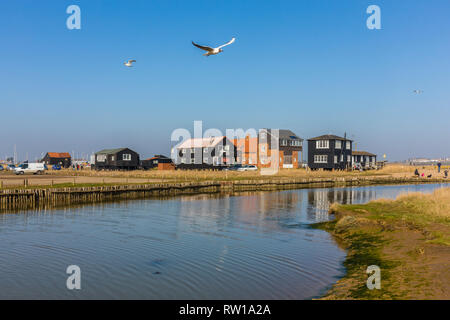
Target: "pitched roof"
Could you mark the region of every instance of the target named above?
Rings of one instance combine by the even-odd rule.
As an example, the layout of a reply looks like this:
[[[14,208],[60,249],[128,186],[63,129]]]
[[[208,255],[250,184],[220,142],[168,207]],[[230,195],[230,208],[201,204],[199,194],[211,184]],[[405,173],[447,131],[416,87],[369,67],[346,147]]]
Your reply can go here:
[[[313,140],[340,140],[345,141],[345,140],[349,141],[353,141],[354,140],[347,139],[335,135],[327,134],[329,135],[324,135],[308,139],[308,141]]]
[[[291,130],[285,129],[279,129],[279,138],[284,139],[298,139],[303,141],[305,139],[303,139],[299,137],[293,132]],[[274,129],[261,129],[267,131],[271,136]]]
[[[364,151],[352,151],[352,155],[370,156],[375,156],[377,155]]]
[[[126,148],[118,148],[114,149],[105,149],[97,152],[94,154],[115,154],[123,150],[128,149]]]
[[[54,158],[69,158],[72,156],[69,153],[65,152],[61,153],[53,152],[48,152],[49,157]]]
[[[188,139],[186,140],[177,147],[178,149],[183,148],[198,148],[213,147],[219,143],[220,142],[222,142],[225,137],[226,136],[218,136],[220,137],[200,138],[194,138]]]
[[[156,156],[147,159],[145,160],[149,160],[164,159],[169,159],[169,158],[163,155],[154,155]]]

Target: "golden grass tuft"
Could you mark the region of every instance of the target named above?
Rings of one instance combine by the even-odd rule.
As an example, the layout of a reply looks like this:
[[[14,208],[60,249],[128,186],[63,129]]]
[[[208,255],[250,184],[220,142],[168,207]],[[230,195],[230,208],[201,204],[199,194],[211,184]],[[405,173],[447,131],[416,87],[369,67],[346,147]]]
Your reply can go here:
[[[380,199],[374,200],[365,205],[371,212],[391,217],[411,220],[423,223],[434,222],[438,221],[442,223],[450,224],[450,187],[435,189],[432,193],[420,193],[418,192],[402,194],[395,199]]]

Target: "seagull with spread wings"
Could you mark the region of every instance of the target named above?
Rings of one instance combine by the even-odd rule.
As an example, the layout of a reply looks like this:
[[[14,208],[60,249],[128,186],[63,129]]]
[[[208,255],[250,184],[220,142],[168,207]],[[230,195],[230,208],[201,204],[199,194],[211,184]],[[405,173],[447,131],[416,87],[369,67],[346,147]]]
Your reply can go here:
[[[125,62],[124,61],[124,65],[127,67],[131,67],[133,66],[132,64],[137,61],[135,60],[129,60]]]
[[[418,94],[420,94],[424,92],[423,90],[419,90],[415,89],[417,90],[413,90],[413,93]]]
[[[223,52],[222,48],[231,44],[235,41],[235,40],[234,36],[229,42],[218,47],[214,48],[206,46],[202,46],[197,44],[192,41],[192,44],[197,47],[201,49],[206,51],[206,53],[202,55],[206,56],[215,55],[221,52]]]

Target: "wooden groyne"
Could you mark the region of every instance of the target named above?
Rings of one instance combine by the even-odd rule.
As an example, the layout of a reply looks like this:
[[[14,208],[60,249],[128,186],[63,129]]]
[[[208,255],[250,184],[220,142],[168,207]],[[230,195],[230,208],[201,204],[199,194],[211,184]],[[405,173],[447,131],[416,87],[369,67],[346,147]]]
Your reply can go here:
[[[231,192],[248,191],[267,191],[319,187],[358,186],[384,184],[402,184],[445,183],[449,181],[441,179],[393,178],[371,177],[337,177],[333,178],[283,179],[248,180],[224,181],[213,181],[159,184],[141,184],[83,187],[28,189],[6,189],[0,190],[0,208],[2,212],[40,208],[49,208],[77,204],[94,203],[127,199],[139,199],[157,196],[167,196],[189,194]]]

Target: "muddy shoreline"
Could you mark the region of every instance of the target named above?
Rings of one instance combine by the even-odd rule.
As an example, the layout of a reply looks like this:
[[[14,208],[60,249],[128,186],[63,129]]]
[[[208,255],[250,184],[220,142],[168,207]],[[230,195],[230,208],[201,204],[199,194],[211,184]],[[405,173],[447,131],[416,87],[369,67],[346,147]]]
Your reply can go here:
[[[333,221],[315,224],[311,227],[328,231],[336,241],[338,245],[347,251],[347,256],[344,262],[346,273],[321,299],[332,300],[352,300],[359,299],[368,300],[379,299],[383,300],[424,299],[450,300],[450,270],[447,265],[450,260],[450,245],[449,240],[450,230],[449,217],[423,217],[419,216],[423,209],[416,210],[418,205],[409,204],[397,200],[381,202],[375,201],[362,205],[334,205],[329,211],[336,216]],[[381,271],[381,289],[369,290],[367,286],[367,267],[377,265]],[[450,189],[446,188],[447,195],[450,195]]]

